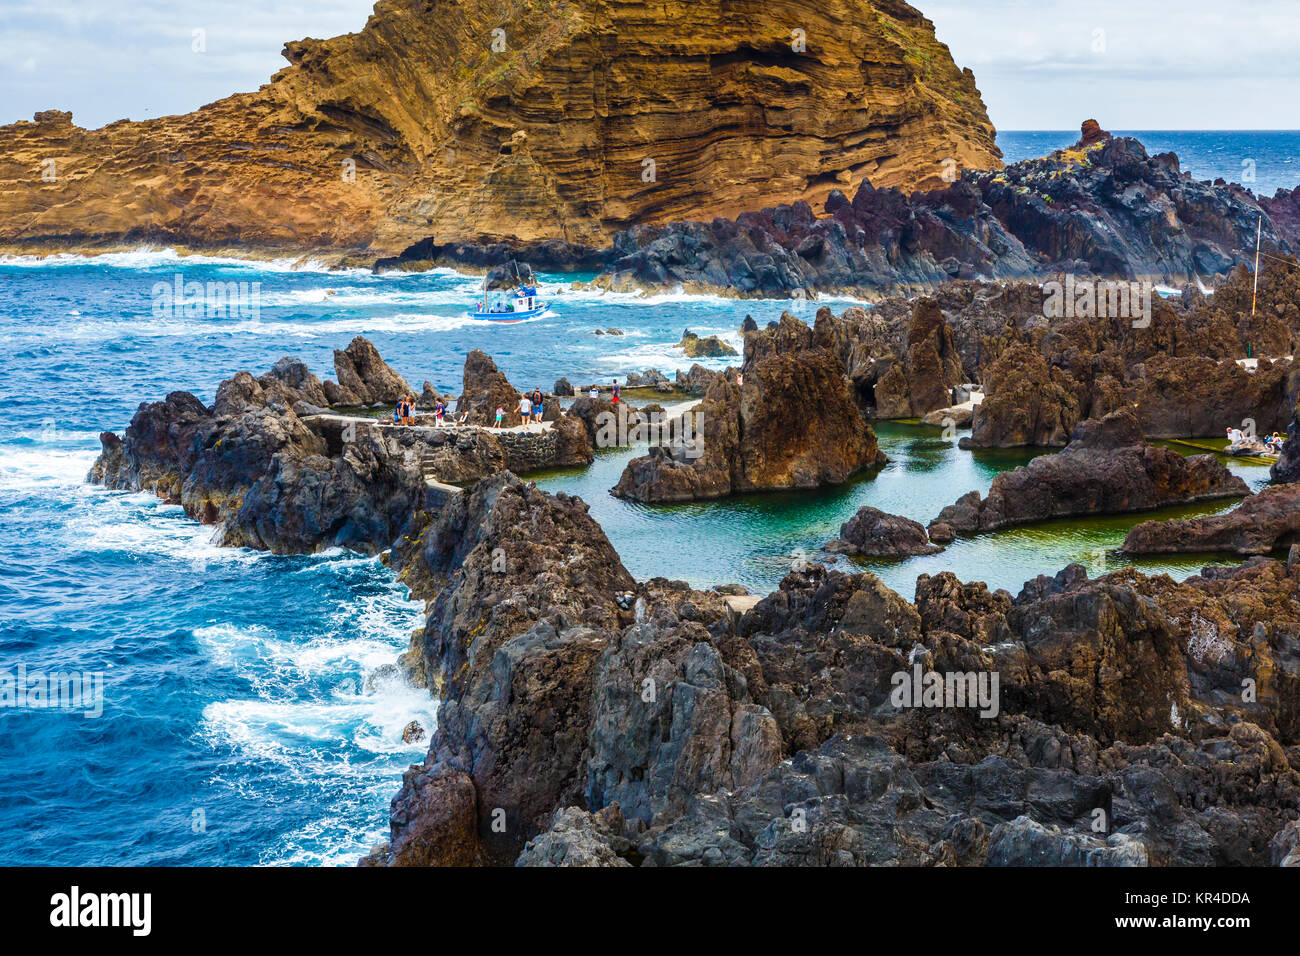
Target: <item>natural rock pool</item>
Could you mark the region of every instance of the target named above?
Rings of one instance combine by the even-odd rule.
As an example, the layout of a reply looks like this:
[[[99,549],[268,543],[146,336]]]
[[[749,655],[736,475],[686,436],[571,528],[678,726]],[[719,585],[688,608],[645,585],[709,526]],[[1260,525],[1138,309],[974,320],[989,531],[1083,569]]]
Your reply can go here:
[[[582,496],[635,577],[676,577],[700,588],[736,582],[759,594],[772,590],[797,560],[836,561],[849,570],[849,559],[819,552],[858,508],[867,505],[927,524],[946,506],[972,488],[986,494],[994,476],[1049,451],[1024,449],[968,451],[943,438],[939,429],[884,421],[875,425],[881,448],[891,460],[882,470],[830,491],[772,493],[685,504],[645,506],[608,495],[634,451],[618,449],[598,453],[596,464],[587,469],[536,476],[538,486],[550,492],[564,491]],[[1128,565],[1181,578],[1211,563],[1241,563],[1231,556],[1164,556],[1134,560],[1116,552],[1130,527],[1145,519],[1211,515],[1234,506],[1236,499],[1128,515],[1056,520],[954,540],[941,554],[903,559],[854,559],[851,565],[874,572],[891,588],[911,600],[917,575],[949,570],[965,581],[980,580],[1015,594],[1027,579],[1054,572],[1074,561],[1085,565],[1093,576]],[[1267,467],[1224,460],[1255,489],[1267,483]]]
[[[122,431],[138,404],[184,388],[211,402],[216,384],[241,369],[264,370],[282,355],[297,355],[319,374],[329,373],[332,351],[363,333],[410,382],[457,393],[466,352],[487,350],[516,386],[547,388],[562,375],[576,386],[654,367],[668,373],[692,363],[675,347],[684,328],[739,344],[736,330],[747,313],[766,324],[789,303],[682,296],[634,297],[562,292],[550,317],[513,327],[484,326],[464,317],[478,281],[449,273],[386,276],[324,272],[157,253],[130,253],[98,259],[0,260],[0,572],[0,671],[76,671],[103,675],[103,715],[35,708],[0,708],[0,829],[9,834],[0,863],[145,864],[351,863],[380,837],[402,769],[423,757],[428,741],[404,744],[401,730],[413,719],[431,728],[436,702],[380,671],[404,649],[421,613],[378,560],[339,552],[289,558],[211,546],[209,531],[151,496],[109,492],[84,484],[102,430]],[[734,582],[764,593],[801,557],[812,558],[863,503],[925,522],[968,490],[986,491],[995,473],[1028,461],[1029,452],[963,452],[933,429],[884,423],[877,430],[890,463],[878,473],[832,491],[759,495],[698,504],[646,507],[608,495],[633,450],[603,451],[591,468],[536,477],[541,488],[583,496],[634,576],[681,578],[697,586]],[[1124,562],[1111,552],[1143,516],[1052,522],[955,541],[944,554],[864,565],[909,599],[918,574],[945,570],[1015,592],[1025,580],[1079,560],[1096,573]],[[238,317],[156,305],[155,286],[171,285],[189,281],[260,283],[257,314]],[[1184,576],[1212,558],[1143,560],[1142,568]],[[1254,487],[1267,480],[1265,467],[1231,464]],[[1157,514],[1212,513],[1231,502]]]

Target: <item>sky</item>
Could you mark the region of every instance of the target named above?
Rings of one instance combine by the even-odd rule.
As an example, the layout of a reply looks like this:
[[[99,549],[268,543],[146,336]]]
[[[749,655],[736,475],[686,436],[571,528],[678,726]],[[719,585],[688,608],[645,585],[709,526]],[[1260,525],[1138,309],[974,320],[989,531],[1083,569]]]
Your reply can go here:
[[[997,129],[1072,130],[1090,116],[1112,130],[1191,129],[1300,129],[1300,0],[1040,0],[912,0],[935,24],[939,38],[949,45],[959,66],[971,67]],[[286,64],[279,53],[285,41],[306,36],[326,37],[362,28],[374,0],[0,0],[0,124],[28,118],[38,109],[71,109],[78,124],[92,129],[121,118],[138,119],[187,112],[230,93],[255,89]]]

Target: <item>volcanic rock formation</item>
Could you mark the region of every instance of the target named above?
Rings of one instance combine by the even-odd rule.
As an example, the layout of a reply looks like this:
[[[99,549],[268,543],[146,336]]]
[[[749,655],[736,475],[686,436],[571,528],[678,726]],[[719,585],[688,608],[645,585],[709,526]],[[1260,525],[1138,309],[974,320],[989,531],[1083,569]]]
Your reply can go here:
[[[648,4],[591,0],[515,6],[495,0],[380,0],[362,31],[327,40],[305,39],[284,46],[289,65],[256,92],[232,95],[188,114],[82,130],[67,113],[52,110],[0,129],[0,245],[38,250],[145,241],[168,241],[196,246],[287,247],[393,254],[424,240],[551,240],[571,259],[631,224],[729,215],[795,199],[822,202],[831,189],[864,181],[910,189],[942,185],[945,168],[994,168],[1001,158],[972,73],[958,69],[928,20],[901,0],[834,0],[774,7],[759,0]],[[553,257],[533,255],[540,268]]]
[[[731,372],[715,377],[703,400],[671,427],[667,442],[651,446],[650,453],[629,462],[613,492],[616,496],[648,502],[685,501],[753,491],[819,487],[840,484],[863,469],[884,463],[875,435],[854,402],[840,361],[831,350],[813,345],[813,330],[787,313],[777,328],[746,333],[742,387]]]
[[[374,345],[358,335],[344,351],[334,350],[334,360],[337,382],[324,382],[324,391],[329,404],[355,406],[393,403],[413,395],[414,391],[406,380],[384,362]]]
[[[1128,409],[1122,409],[1099,420],[1088,420],[1075,427],[1069,445],[1060,454],[1039,456],[1026,465],[997,475],[984,499],[974,490],[943,510],[936,520],[959,533],[985,532],[1004,527],[1061,517],[1123,513],[1251,494],[1243,479],[1232,475],[1214,455],[1183,456],[1171,450],[1145,444],[1137,417]]]
[[[1198,518],[1142,522],[1129,531],[1121,550],[1130,554],[1154,554],[1228,552],[1247,555],[1267,554],[1274,550],[1300,543],[1300,484],[1285,484],[1266,488],[1222,514]]]
[[[839,538],[828,546],[828,550],[869,557],[897,557],[933,554],[943,550],[931,544],[924,526],[913,520],[883,512],[865,505],[848,521],[841,526]]]
[[[996,171],[967,171],[945,188],[910,195],[872,178],[851,195],[838,189],[828,195],[821,212],[804,200],[748,212],[732,219],[639,225],[615,236],[610,264],[596,285],[618,289],[682,287],[688,291],[728,291],[741,296],[774,296],[847,291],[871,295],[931,290],[950,279],[1029,278],[1064,272],[1177,284],[1227,273],[1237,263],[1252,260],[1261,215],[1265,250],[1276,255],[1300,247],[1300,233],[1290,230],[1291,219],[1272,220],[1252,194],[1238,185],[1192,181],[1171,152],[1150,156],[1136,139],[1103,137],[1042,158],[1022,161]]]
[[[380,421],[319,414],[326,394],[373,395],[375,387],[405,385],[367,340],[357,337],[345,351],[335,353],[337,367],[350,373],[347,384],[322,383],[300,361],[285,358],[260,379],[242,371],[220,385],[210,409],[189,392],[172,392],[165,401],[141,404],[122,438],[111,432],[101,434],[102,451],[89,478],[113,490],[148,491],[182,507],[192,519],[219,526],[218,543],[286,553],[302,553],[340,546],[371,554],[388,548],[411,516],[440,493],[426,485],[426,477],[454,483],[471,482],[510,468],[520,472],[591,463],[594,454],[582,421],[565,416],[538,433],[496,433],[481,429],[455,430],[433,427],[386,427]]]
[[[1299,569],[1261,558],[1239,568],[1211,568],[1180,583],[1127,570],[1092,581],[1078,565],[1028,583],[1017,597],[944,574],[920,577],[912,604],[868,574],[840,574],[812,565],[739,616],[720,595],[662,579],[635,583],[580,499],[548,495],[505,474],[482,482],[396,545],[393,564],[427,605],[427,625],[413,636],[406,663],[440,698],[439,718],[426,761],[409,769],[392,804],[390,838],[363,861],[371,865],[511,864],[528,865],[1263,865],[1285,859],[1295,846],[1292,818],[1300,807]],[[898,689],[925,673],[959,674],[973,694],[942,706],[907,705]],[[1242,701],[1244,679],[1257,681],[1257,697]]]
[[[962,281],[946,283],[925,299],[890,297],[867,309],[851,307],[837,317],[825,306],[817,311],[815,341],[835,352],[844,365],[859,405],[869,417],[904,416],[913,411],[912,394],[929,394],[938,402],[954,381],[983,384],[984,401],[974,407],[972,436],[962,439],[962,447],[1064,446],[1074,425],[1124,407],[1135,411],[1147,438],[1223,437],[1225,427],[1253,428],[1260,434],[1286,430],[1293,420],[1300,391],[1300,373],[1291,358],[1300,342],[1300,265],[1289,259],[1263,262],[1256,302],[1252,272],[1244,267],[1234,270],[1212,296],[1189,287],[1177,298],[1151,297],[1151,318],[1089,315],[1050,317],[1043,285],[1015,282],[991,284]],[[908,339],[919,323],[937,329],[940,314],[943,327],[933,350],[917,351]]]

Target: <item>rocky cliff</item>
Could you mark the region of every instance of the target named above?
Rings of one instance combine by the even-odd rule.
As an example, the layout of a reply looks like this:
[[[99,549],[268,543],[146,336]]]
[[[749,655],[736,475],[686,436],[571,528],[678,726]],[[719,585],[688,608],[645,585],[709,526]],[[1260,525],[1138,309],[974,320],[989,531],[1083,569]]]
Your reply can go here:
[[[614,231],[639,223],[731,216],[778,202],[824,200],[831,189],[863,182],[908,188],[940,186],[946,168],[994,168],[1000,155],[972,73],[958,69],[928,20],[901,0],[829,0],[773,6],[756,0],[649,3],[606,0],[380,0],[362,31],[328,40],[307,39],[285,45],[290,64],[256,92],[237,94],[184,115],[82,130],[57,109],[0,129],[0,246],[40,249],[153,240],[208,246],[324,248],[392,255],[421,240],[551,240],[604,247]]]
[[[1192,180],[1172,153],[1150,155],[1138,140],[1096,132],[1086,125],[1076,146],[994,171],[969,171],[944,188],[911,194],[873,179],[854,191],[834,189],[820,208],[801,200],[728,219],[634,226],[616,235],[609,265],[596,284],[614,289],[681,286],[689,291],[727,290],[742,296],[784,296],[800,293],[848,291],[868,295],[930,290],[950,279],[1038,277],[1061,271],[1177,284],[1227,273],[1235,264],[1252,260],[1260,221],[1266,253],[1288,252],[1300,240],[1278,199],[1269,208],[1279,211],[1276,223],[1254,195],[1236,184]]]

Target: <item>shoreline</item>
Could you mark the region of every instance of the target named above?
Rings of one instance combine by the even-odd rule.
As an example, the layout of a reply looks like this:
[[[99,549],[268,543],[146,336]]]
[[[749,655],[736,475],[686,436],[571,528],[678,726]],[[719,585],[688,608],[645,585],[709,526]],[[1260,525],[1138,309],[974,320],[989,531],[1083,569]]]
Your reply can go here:
[[[320,247],[245,246],[241,247],[138,243],[116,243],[99,246],[52,246],[36,252],[25,246],[0,245],[0,267],[37,268],[74,264],[75,259],[92,265],[109,256],[171,256],[182,267],[187,259],[205,260],[195,265],[278,266],[275,272],[327,275],[368,273],[378,278],[439,273],[465,279],[479,279],[491,270],[453,261],[414,261],[408,266],[376,270],[363,255],[354,255],[330,263]],[[556,294],[581,293],[648,299],[664,296],[725,299],[736,302],[805,302],[808,308],[844,303],[870,306],[893,299],[913,300],[934,294],[957,279],[896,284],[888,289],[865,286],[847,286],[810,290],[803,295],[774,296],[766,292],[748,292],[728,286],[688,282],[658,284],[600,283],[601,275],[590,281],[575,280],[563,285],[569,275],[585,274],[541,271],[539,275],[561,284],[564,289]],[[1169,283],[1166,276],[1147,275],[1134,278],[1100,275],[1090,276],[1098,282],[1125,281],[1151,284],[1156,292],[1166,298],[1182,294],[1179,290],[1194,286],[1211,295],[1229,274],[1212,276],[1187,276]],[[971,280],[988,287],[1014,282],[1041,284],[1050,280],[1051,274],[1029,273],[1017,276],[976,276]],[[139,268],[133,263],[106,263],[108,267]]]

